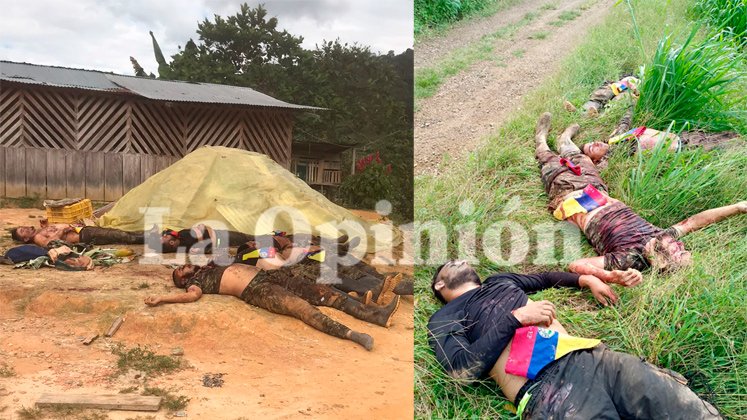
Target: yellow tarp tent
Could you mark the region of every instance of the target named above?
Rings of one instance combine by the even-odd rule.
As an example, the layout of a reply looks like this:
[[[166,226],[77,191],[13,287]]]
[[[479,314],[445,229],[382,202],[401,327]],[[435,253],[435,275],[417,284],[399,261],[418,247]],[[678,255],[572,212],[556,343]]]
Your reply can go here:
[[[99,219],[98,225],[130,231],[141,231],[151,228],[153,217],[161,217],[162,226],[177,229],[188,228],[198,223],[204,223],[250,234],[266,234],[275,230],[303,232],[306,223],[313,232],[329,238],[336,238],[342,233],[366,237],[369,251],[386,249],[402,242],[399,230],[389,228],[389,234],[373,233],[388,231],[383,225],[376,227],[330,201],[287,170],[263,154],[230,148],[206,146],[196,150],[131,190],[116,202],[113,208]],[[337,229],[342,225],[348,229]],[[271,217],[273,210],[277,217]]]

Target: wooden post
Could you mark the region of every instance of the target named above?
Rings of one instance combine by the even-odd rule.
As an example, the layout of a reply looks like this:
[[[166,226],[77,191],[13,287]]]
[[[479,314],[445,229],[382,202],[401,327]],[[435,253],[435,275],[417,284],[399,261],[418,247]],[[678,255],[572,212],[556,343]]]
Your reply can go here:
[[[104,181],[104,153],[94,152],[88,152],[85,156],[85,169],[86,191],[85,196],[92,200],[105,200]]]
[[[137,186],[141,183],[141,156],[137,154],[131,154],[127,153],[122,155],[123,159],[123,195],[133,188]]]
[[[79,151],[70,151],[65,153],[66,190],[67,197],[74,198],[86,198],[86,153]]]
[[[101,395],[79,394],[42,394],[36,402],[36,407],[66,407],[96,409],[122,410],[143,411],[158,411],[161,403],[161,397],[153,396],[146,396],[127,394]]]
[[[0,176],[2,176],[2,179],[0,179],[0,197],[4,197],[5,195],[5,147],[0,147]]]
[[[351,171],[351,175],[355,174],[356,156],[356,150],[354,147],[352,150],[352,156]]]
[[[119,153],[108,153],[104,154],[105,165],[104,170],[105,174],[104,179],[104,201],[113,201],[119,199],[123,194],[123,156]]]

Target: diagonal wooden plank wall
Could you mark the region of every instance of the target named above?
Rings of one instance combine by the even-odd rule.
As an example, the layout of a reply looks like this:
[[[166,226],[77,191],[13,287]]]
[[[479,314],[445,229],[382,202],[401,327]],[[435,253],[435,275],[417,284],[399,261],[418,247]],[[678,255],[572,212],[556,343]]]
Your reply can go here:
[[[104,94],[97,92],[48,87],[38,87],[4,82],[0,88],[0,196],[15,197],[37,194],[46,198],[60,198],[84,195],[95,200],[115,200],[135,186],[179,158],[204,145],[218,145],[264,153],[288,169],[290,165],[293,117],[291,111],[273,108],[220,106],[169,103],[147,100],[121,93]]]

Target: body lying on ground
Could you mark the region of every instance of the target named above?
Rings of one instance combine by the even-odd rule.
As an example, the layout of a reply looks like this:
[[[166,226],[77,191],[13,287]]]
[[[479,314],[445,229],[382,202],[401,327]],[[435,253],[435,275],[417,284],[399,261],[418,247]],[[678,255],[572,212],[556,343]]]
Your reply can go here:
[[[506,397],[516,405],[520,419],[572,418],[577,419],[721,419],[715,407],[700,398],[685,385],[686,381],[680,374],[650,364],[635,356],[610,350],[598,340],[570,336],[556,318],[554,305],[547,301],[532,301],[526,295],[551,287],[589,288],[600,303],[618,300],[609,286],[594,276],[560,272],[526,275],[510,273],[500,273],[490,276],[483,284],[473,268],[463,261],[445,263],[433,276],[432,289],[436,297],[445,305],[431,317],[428,324],[429,342],[440,364],[453,378],[470,382],[489,376],[498,384]]]
[[[552,152],[547,144],[551,115],[545,112],[539,120],[536,130],[536,157],[539,162],[542,180],[550,201],[549,208],[557,218],[569,221],[579,227],[600,256],[581,259],[570,264],[569,269],[576,273],[594,275],[605,281],[619,283],[626,270],[642,271],[653,266],[660,270],[674,269],[691,263],[691,255],[679,239],[692,232],[735,215],[747,213],[747,201],[705,211],[690,217],[666,229],[656,227],[638,215],[624,203],[609,196],[607,186],[601,178],[597,168],[590,158],[582,153],[572,140],[579,128],[578,124],[571,125],[562,133],[558,142],[559,154]]]
[[[291,264],[302,264],[307,265],[306,272],[312,279],[322,278],[324,266],[329,267],[330,261],[337,264],[336,269],[343,282],[338,284],[332,284],[335,288],[348,293],[366,303],[375,302],[379,304],[388,304],[395,295],[413,295],[413,278],[404,278],[401,273],[380,274],[375,268],[352,256],[338,259],[326,259],[326,250],[319,246],[313,245],[303,246],[295,243],[286,235],[275,235],[263,240],[249,241],[238,248],[235,262],[256,266],[262,269],[269,270],[287,266]],[[354,238],[348,242],[340,244],[331,244],[333,250],[337,250],[338,256],[343,256],[358,244],[358,238]]]
[[[400,303],[400,296],[395,296],[387,306],[367,305],[326,284],[320,284],[309,278],[307,265],[295,265],[266,271],[254,266],[239,264],[224,266],[210,264],[200,268],[191,265],[187,265],[177,268],[172,275],[173,282],[177,287],[186,289],[185,293],[175,295],[153,296],[146,298],[145,304],[153,306],[163,303],[185,303],[197,301],[204,293],[229,295],[237,297],[249,304],[265,309],[271,312],[296,318],[316,329],[330,335],[357,343],[370,351],[373,347],[373,338],[367,334],[355,331],[323,314],[314,306],[324,306],[333,307],[357,318],[381,326],[388,327],[394,314]]]
[[[144,244],[144,236],[142,232],[127,232],[116,229],[104,228],[93,226],[87,226],[75,224],[43,224],[38,228],[31,226],[22,226],[14,228],[10,230],[11,236],[15,241],[29,244],[34,244],[46,248],[50,241],[60,240],[72,244],[83,243],[93,245],[126,244]]]

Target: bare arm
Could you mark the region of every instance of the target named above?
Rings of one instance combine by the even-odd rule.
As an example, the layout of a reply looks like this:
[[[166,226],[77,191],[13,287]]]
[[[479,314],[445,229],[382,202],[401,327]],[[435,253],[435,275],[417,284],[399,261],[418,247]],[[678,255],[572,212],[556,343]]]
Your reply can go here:
[[[189,287],[185,293],[177,294],[173,295],[153,296],[146,297],[145,302],[147,306],[156,306],[161,303],[188,303],[197,301],[202,295],[202,290],[196,284]]]
[[[680,222],[673,226],[679,234],[679,236],[683,236],[692,232],[708,226],[708,225],[719,222],[727,218],[735,215],[747,213],[747,201],[742,201],[742,202],[732,205],[717,208],[704,211],[688,218]]]
[[[605,260],[604,256],[598,256],[596,257],[584,258],[572,262],[567,269],[572,272],[581,275],[588,275],[596,277],[606,283],[613,283],[622,285],[628,287],[634,286],[638,284],[642,281],[642,275],[638,270],[630,269],[624,271],[620,270],[609,271],[604,269],[605,264]]]

